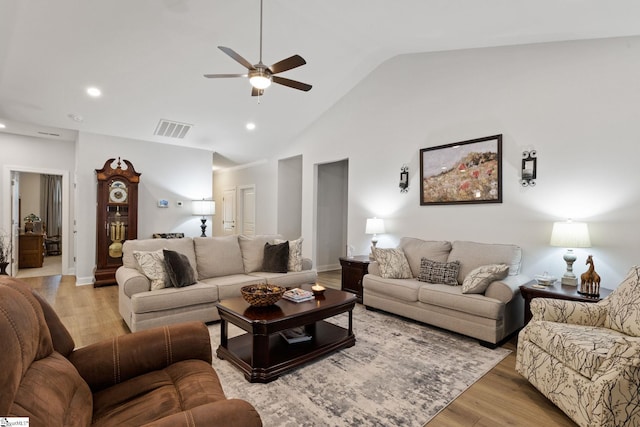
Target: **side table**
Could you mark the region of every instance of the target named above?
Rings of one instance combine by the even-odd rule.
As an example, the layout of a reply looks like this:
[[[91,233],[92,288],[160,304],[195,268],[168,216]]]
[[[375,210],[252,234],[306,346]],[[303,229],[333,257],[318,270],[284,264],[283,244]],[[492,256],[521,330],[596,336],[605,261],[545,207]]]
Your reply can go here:
[[[532,299],[537,297],[542,298],[549,298],[585,302],[595,303],[607,297],[613,290],[601,288],[599,297],[592,297],[584,295],[578,293],[579,286],[563,285],[557,282],[552,285],[542,288],[534,287],[537,281],[533,280],[519,287],[525,302],[524,322],[525,326],[531,320],[532,316],[530,309],[530,304]]]
[[[358,302],[362,304],[363,298],[363,291],[362,284],[363,276],[368,273],[368,266],[370,262],[370,259],[368,255],[358,255],[360,256],[346,257],[341,257],[339,258],[342,268],[341,291],[351,292],[355,294]]]

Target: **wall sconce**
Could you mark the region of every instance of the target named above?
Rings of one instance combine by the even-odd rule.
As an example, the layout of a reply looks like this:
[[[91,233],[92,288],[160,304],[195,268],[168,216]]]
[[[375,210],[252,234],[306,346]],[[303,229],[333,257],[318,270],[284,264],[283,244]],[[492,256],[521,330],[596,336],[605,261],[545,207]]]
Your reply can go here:
[[[401,193],[405,193],[408,192],[409,183],[408,174],[408,167],[406,164],[401,167],[400,180],[399,185]]]
[[[530,186],[535,186],[536,184],[535,180],[537,176],[537,153],[535,149],[530,151],[523,151],[522,156],[521,184],[523,187]]]

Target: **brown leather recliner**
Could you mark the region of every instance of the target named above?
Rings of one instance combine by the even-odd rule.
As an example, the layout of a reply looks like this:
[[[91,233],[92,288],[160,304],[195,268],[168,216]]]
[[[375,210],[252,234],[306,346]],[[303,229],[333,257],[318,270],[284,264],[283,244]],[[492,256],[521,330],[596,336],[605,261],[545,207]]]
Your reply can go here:
[[[226,399],[217,375],[211,365],[212,357],[209,333],[205,325],[198,322],[187,323],[142,331],[76,349],[72,338],[50,305],[27,285],[8,276],[0,276],[0,416],[29,417],[30,427],[106,426],[262,426],[260,416],[252,405],[241,399]]]

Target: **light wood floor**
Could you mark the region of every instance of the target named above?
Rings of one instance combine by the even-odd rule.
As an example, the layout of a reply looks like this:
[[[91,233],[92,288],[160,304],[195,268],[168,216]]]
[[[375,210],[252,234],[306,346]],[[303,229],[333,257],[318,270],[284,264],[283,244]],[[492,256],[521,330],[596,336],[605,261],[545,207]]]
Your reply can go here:
[[[516,338],[514,338],[502,346],[512,351],[510,355],[472,386],[427,424],[427,427],[471,426],[482,427],[509,426],[535,427],[542,426],[576,426],[573,422],[515,371]],[[44,296],[54,308],[73,337],[77,346],[83,346],[87,344],[129,332],[118,312],[118,295],[116,286],[96,288],[89,286],[75,286],[75,276],[56,276],[26,278],[20,279],[29,284]],[[340,270],[319,274],[318,282],[328,287],[340,288]]]

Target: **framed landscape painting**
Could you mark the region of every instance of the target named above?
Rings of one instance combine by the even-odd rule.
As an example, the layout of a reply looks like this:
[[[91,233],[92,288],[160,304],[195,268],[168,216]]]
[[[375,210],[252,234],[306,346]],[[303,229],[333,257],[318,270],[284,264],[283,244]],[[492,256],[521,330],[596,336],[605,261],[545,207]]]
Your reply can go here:
[[[439,146],[420,149],[421,190],[420,205],[468,204],[479,203],[502,203],[502,135],[486,137]]]

